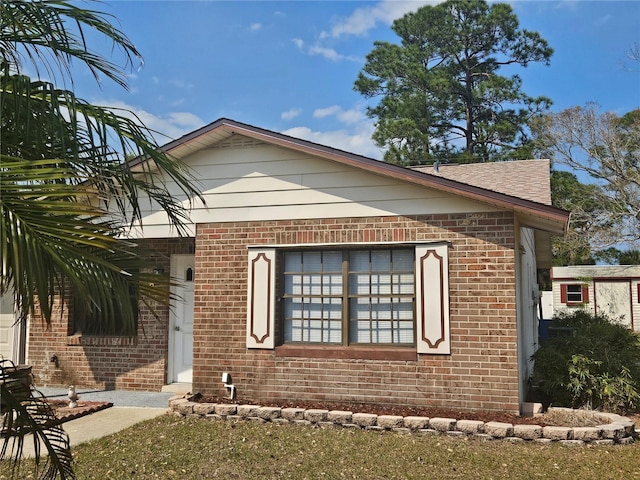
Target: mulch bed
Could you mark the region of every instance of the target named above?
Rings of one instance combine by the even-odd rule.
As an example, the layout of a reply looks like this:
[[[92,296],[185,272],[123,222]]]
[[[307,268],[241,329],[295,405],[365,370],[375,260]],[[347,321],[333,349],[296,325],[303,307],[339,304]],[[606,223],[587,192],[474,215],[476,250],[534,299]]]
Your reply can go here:
[[[56,416],[60,421],[62,423],[100,411],[113,406],[113,403],[109,402],[78,401],[78,406],[70,409],[68,400],[55,400],[49,399],[48,402],[55,412]]]

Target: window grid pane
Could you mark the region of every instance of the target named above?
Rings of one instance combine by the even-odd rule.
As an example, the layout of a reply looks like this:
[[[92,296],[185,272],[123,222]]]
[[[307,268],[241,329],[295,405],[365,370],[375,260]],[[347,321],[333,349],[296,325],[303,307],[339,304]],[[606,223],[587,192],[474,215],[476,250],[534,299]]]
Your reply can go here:
[[[410,345],[414,343],[414,249],[377,250],[329,251],[284,252],[284,342],[343,344],[343,329],[348,328],[347,342],[361,344],[391,344]],[[348,319],[343,319],[343,302],[348,306]],[[346,259],[348,267],[343,277],[342,265]]]
[[[284,311],[284,342],[329,343],[342,344],[342,253],[334,251],[310,252],[285,252],[284,257],[284,286],[285,290]]]
[[[567,287],[567,301],[570,302],[582,303],[583,299],[582,298],[582,285],[578,284],[568,284]]]
[[[349,342],[363,344],[414,344],[413,304],[414,290],[414,256],[412,250],[404,249],[402,250],[379,250],[350,252],[349,273]]]

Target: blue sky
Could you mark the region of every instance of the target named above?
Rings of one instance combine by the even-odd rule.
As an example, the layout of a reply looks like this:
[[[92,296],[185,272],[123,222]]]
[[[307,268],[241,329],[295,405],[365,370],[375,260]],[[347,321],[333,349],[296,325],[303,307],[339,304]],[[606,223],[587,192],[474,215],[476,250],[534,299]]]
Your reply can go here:
[[[174,138],[224,117],[380,159],[383,153],[372,143],[373,121],[365,115],[366,100],[353,89],[353,84],[376,40],[398,42],[390,26],[393,20],[427,3],[423,1],[159,1],[111,1],[89,6],[114,15],[116,24],[128,35],[144,56],[144,65],[131,72],[129,92],[106,82],[99,88],[85,71],[75,75],[76,92],[86,100],[103,105],[123,107],[135,112],[148,126]],[[640,62],[632,62],[625,56],[634,44],[640,44],[640,1],[576,1],[510,1],[519,19],[521,28],[538,31],[555,50],[549,67],[534,65],[517,71],[523,79],[523,90],[531,96],[543,95],[552,98],[556,111],[594,101],[607,110],[623,113],[640,107]]]

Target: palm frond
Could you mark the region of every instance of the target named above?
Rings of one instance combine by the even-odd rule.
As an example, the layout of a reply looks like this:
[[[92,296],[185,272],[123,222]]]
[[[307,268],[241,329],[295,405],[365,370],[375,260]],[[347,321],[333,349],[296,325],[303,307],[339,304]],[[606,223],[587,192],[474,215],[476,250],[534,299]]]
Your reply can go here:
[[[52,315],[54,297],[65,299],[70,288],[79,309],[102,311],[101,318],[107,319],[103,329],[108,331],[116,315],[122,318],[123,334],[136,335],[135,320],[137,312],[128,301],[132,290],[137,292],[143,303],[167,305],[168,277],[148,273],[149,269],[135,244],[118,236],[119,223],[110,219],[105,211],[84,201],[92,195],[93,187],[89,185],[70,185],[66,183],[42,183],[42,177],[63,179],[73,174],[58,166],[58,160],[39,160],[33,163],[1,155],[3,173],[0,177],[0,190],[4,193],[0,198],[0,250],[2,254],[2,278],[1,291],[13,291],[16,298],[16,304],[21,306],[23,314],[34,313],[37,306],[46,319]]]
[[[14,478],[20,475],[21,462],[26,440],[31,438],[33,442],[37,478],[43,480],[74,479],[73,462],[68,435],[61,426],[53,410],[41,393],[32,387],[31,382],[22,378],[17,379],[13,374],[17,368],[10,362],[3,359],[0,363],[0,390],[2,422],[0,426],[0,436],[2,440],[0,451],[0,460],[8,459],[12,462]]]
[[[56,158],[76,176],[63,180],[72,185],[90,184],[94,190],[93,195],[108,203],[130,226],[141,221],[140,201],[146,197],[165,211],[171,224],[180,233],[185,233],[184,223],[187,218],[184,205],[166,190],[168,183],[176,185],[190,206],[193,198],[205,200],[196,186],[197,182],[183,163],[161,151],[153,140],[153,132],[142,126],[142,122],[131,113],[94,105],[78,98],[70,91],[58,89],[46,82],[33,81],[28,77],[0,71],[0,107],[3,138],[0,153],[26,159]],[[146,160],[131,168],[126,162],[126,158],[141,157]]]
[[[80,8],[68,1],[37,0],[33,1],[19,0],[4,0],[0,9],[0,56],[11,63],[19,72],[24,61],[29,61],[38,73],[41,68],[47,76],[54,79],[59,75],[71,79],[70,73],[72,61],[76,60],[86,65],[99,83],[101,74],[127,89],[126,77],[122,72],[121,66],[93,52],[86,44],[86,32],[96,32],[112,43],[112,50],[119,50],[123,55],[126,67],[136,62],[142,63],[141,55],[125,34],[112,25],[110,15],[101,12]]]

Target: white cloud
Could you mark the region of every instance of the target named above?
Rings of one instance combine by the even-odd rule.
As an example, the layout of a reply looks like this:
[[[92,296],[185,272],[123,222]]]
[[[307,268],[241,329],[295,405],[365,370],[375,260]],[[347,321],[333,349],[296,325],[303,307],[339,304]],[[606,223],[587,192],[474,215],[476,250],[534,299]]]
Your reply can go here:
[[[253,31],[257,31],[261,29],[262,28],[262,24],[260,23],[254,23],[250,26],[250,30]]]
[[[349,131],[344,129],[329,131],[314,131],[307,127],[295,127],[284,131],[283,133],[290,136],[303,139],[349,152],[354,153],[373,158],[382,159],[383,153],[380,148],[375,145],[371,139],[371,135],[373,132],[373,124],[371,124],[369,129],[364,128],[357,131]]]
[[[364,112],[359,108],[357,108],[346,110],[339,106],[335,105],[334,106],[318,109],[316,109],[313,113],[314,118],[324,118],[330,116],[334,116],[342,123],[348,125],[355,125],[366,120],[367,118]]]
[[[161,144],[165,143],[170,140],[178,138],[194,130],[203,126],[205,122],[197,116],[188,112],[171,112],[159,116],[119,100],[107,100],[105,101],[94,101],[92,103],[110,108],[117,109],[117,113],[125,117],[139,120],[148,128],[154,132],[158,132],[155,139]]]
[[[338,113],[342,110],[342,108],[336,105],[333,106],[319,109],[316,109],[313,113],[313,117],[316,118],[324,118],[328,116],[336,115]]]
[[[314,45],[307,50],[310,55],[319,55],[330,60],[334,61],[338,61],[344,58],[343,56],[337,53],[334,49],[330,48],[322,47],[318,45]]]
[[[321,38],[338,38],[343,36],[352,35],[362,36],[375,27],[379,23],[391,24],[394,20],[403,16],[410,11],[414,11],[426,4],[436,4],[440,1],[413,0],[409,1],[384,0],[372,6],[358,8],[347,18],[333,25],[329,32],[322,32]]]
[[[289,110],[281,113],[281,119],[284,120],[291,120],[300,115],[302,111],[301,109],[297,108],[293,108]]]
[[[346,127],[325,131],[313,130],[305,126],[294,127],[286,130],[282,133],[346,151],[381,160],[384,152],[373,142],[372,135],[375,129],[374,122],[363,114],[359,109],[345,110],[338,106],[334,106],[323,109],[319,109],[314,112],[314,118],[325,118],[329,116],[334,116]]]
[[[597,18],[594,24],[597,27],[603,26],[613,19],[613,15],[609,14],[608,14],[601,17]]]
[[[384,0],[374,5],[358,8],[347,18],[339,21],[328,31],[321,32],[315,43],[305,50],[305,42],[299,38],[293,39],[297,48],[309,55],[318,55],[335,62],[345,60],[359,62],[363,61],[356,57],[341,54],[334,48],[327,45],[327,41],[351,35],[363,36],[370,30],[376,27],[381,22],[389,25],[396,19],[427,4],[438,4],[438,0]]]
[[[339,54],[335,49],[323,46],[318,43],[307,48],[305,42],[301,39],[295,37],[292,41],[300,51],[312,56],[321,56],[335,62],[343,60],[356,61],[361,61],[355,57]]]

